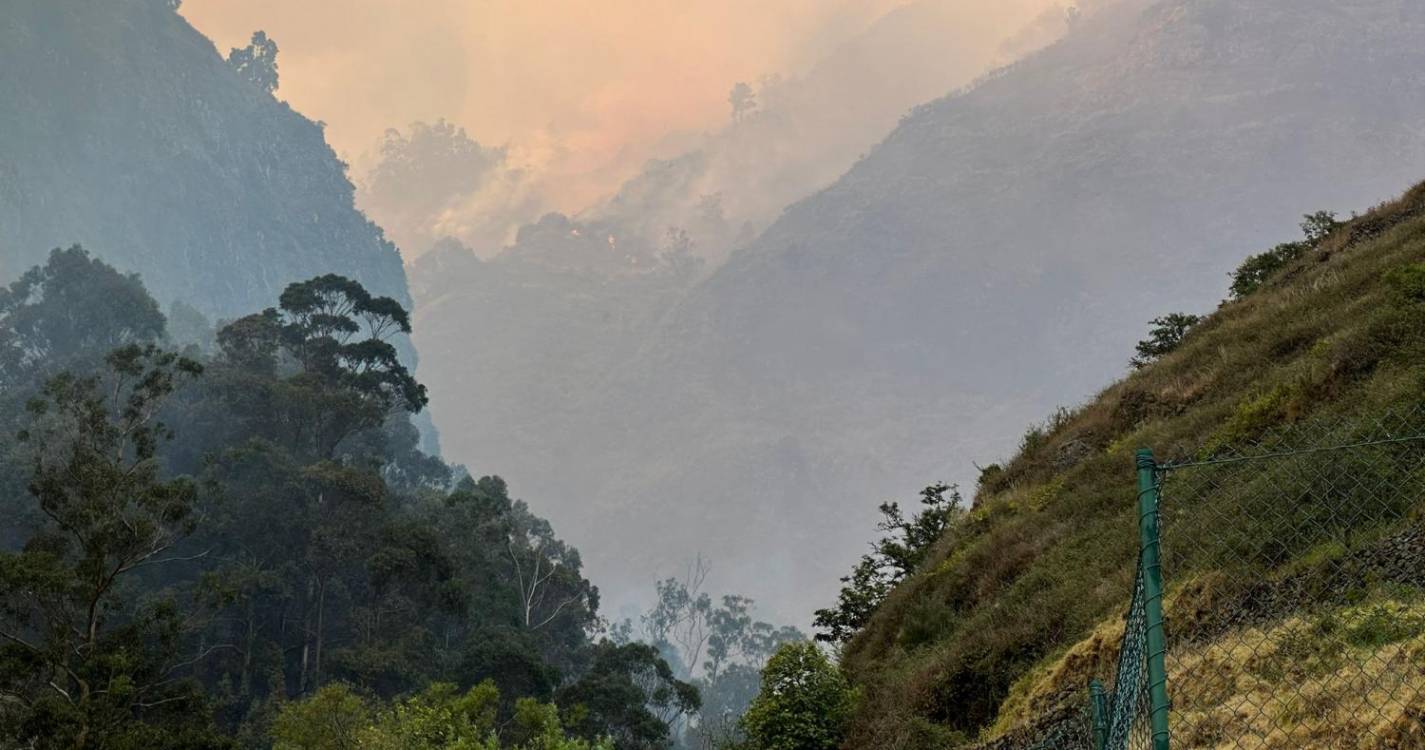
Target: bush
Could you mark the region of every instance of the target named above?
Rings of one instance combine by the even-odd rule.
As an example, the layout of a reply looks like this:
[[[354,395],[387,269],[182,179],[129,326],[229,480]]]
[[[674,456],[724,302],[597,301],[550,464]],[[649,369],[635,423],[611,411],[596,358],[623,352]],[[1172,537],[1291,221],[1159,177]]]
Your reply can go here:
[[[1367,372],[1383,359],[1409,365],[1425,360],[1425,342],[1421,341],[1419,332],[1425,324],[1425,263],[1417,263],[1396,268],[1384,274],[1383,281],[1388,292],[1385,305],[1380,305],[1365,331],[1342,342],[1338,347],[1337,357],[1343,368],[1353,372]]]
[[[862,557],[850,575],[841,579],[842,586],[835,606],[814,612],[814,624],[820,631],[815,640],[836,643],[846,643],[864,626],[893,587],[916,571],[925,560],[934,544],[963,516],[962,499],[957,487],[939,483],[926,487],[920,494],[921,510],[908,519],[897,502],[883,503],[879,509],[883,518],[876,528],[889,534],[872,544],[873,552]]]
[[[1138,342],[1135,348],[1137,353],[1130,363],[1135,368],[1142,368],[1176,349],[1190,330],[1202,320],[1201,316],[1181,313],[1172,313],[1149,322],[1152,328],[1148,339]]]
[[[910,650],[933,642],[954,630],[958,614],[951,606],[933,596],[926,596],[908,608],[899,635],[899,641],[902,647]]]
[[[283,704],[271,729],[272,750],[491,750],[614,750],[611,739],[592,741],[566,736],[556,706],[528,698],[517,699],[512,719],[502,723],[498,720],[499,690],[488,680],[461,693],[453,684],[434,683],[416,695],[388,704],[364,698],[348,686],[336,682],[323,687],[305,699]]]
[[[1418,263],[1409,265],[1393,270],[1386,275],[1385,279],[1392,293],[1392,300],[1397,307],[1412,308],[1425,302],[1425,263]]]
[[[1312,248],[1310,244],[1303,242],[1282,243],[1266,252],[1248,257],[1233,273],[1230,293],[1234,299],[1240,299],[1255,292],[1284,267],[1301,257]]]
[[[1232,275],[1231,295],[1235,299],[1240,299],[1256,291],[1279,271],[1316,247],[1341,224],[1332,212],[1320,211],[1304,217],[1301,227],[1305,240],[1280,244],[1267,252],[1248,257]]]

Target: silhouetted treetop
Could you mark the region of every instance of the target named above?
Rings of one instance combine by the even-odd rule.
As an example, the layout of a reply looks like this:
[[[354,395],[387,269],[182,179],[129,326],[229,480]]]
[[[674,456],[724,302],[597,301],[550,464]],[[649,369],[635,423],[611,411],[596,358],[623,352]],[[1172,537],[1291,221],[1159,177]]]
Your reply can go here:
[[[248,46],[243,48],[233,48],[228,57],[229,64],[244,78],[265,92],[271,94],[279,87],[279,77],[277,60],[278,48],[276,42],[268,37],[264,31],[259,30],[254,33]]]

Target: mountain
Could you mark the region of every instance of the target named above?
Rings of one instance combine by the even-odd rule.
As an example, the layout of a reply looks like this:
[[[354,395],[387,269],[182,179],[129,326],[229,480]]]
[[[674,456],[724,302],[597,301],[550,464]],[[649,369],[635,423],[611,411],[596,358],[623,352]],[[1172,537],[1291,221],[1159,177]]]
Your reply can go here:
[[[324,140],[322,125],[304,117],[234,70],[209,41],[176,13],[173,0],[6,0],[0,21],[0,278],[12,278],[43,259],[51,248],[79,243],[120,269],[141,272],[150,290],[165,304],[180,299],[211,318],[236,316],[270,304],[288,283],[331,271],[351,275],[373,291],[410,304],[403,269],[396,249],[353,205],[353,188],[340,161]]]
[[[581,220],[618,224],[623,235],[639,234],[644,241],[658,243],[671,226],[686,231],[703,257],[720,262],[735,243],[745,242],[773,221],[785,206],[831,183],[892,128],[903,112],[1060,36],[1067,24],[1066,0],[911,0],[897,5],[827,52],[807,69],[738,82],[744,97],[731,117],[708,122],[703,130],[673,130],[652,141],[627,144],[606,162],[572,175],[548,164],[525,144],[483,145],[456,125],[440,121],[389,131],[378,148],[380,157],[359,184],[358,200],[414,260],[447,235],[455,238],[489,259],[512,241],[518,228],[557,208]]]
[[[1287,233],[1305,207],[1340,210],[1375,203],[1425,172],[1425,137],[1415,125],[1425,113],[1425,51],[1414,41],[1425,29],[1425,9],[1404,0],[1123,1],[1082,16],[1066,39],[965,91],[922,106],[833,186],[795,205],[686,297],[598,400],[603,408],[563,431],[578,441],[599,427],[597,446],[625,471],[581,484],[580,514],[563,525],[587,524],[617,552],[588,559],[604,581],[662,568],[699,546],[762,600],[802,609],[827,601],[870,526],[875,502],[912,494],[930,480],[970,480],[972,462],[988,463],[1012,449],[1018,426],[1058,405],[1076,403],[1122,370],[1147,321],[1169,311],[1206,309],[1224,293],[1223,270],[1246,251]],[[652,517],[667,523],[651,537],[637,521]]]
[[[650,163],[606,201],[570,217],[552,214],[522,228],[512,244],[495,253],[467,233],[456,233],[460,243],[443,242],[411,265],[422,373],[438,404],[442,441],[450,456],[474,466],[497,466],[571,531],[587,555],[625,557],[626,564],[602,568],[601,586],[615,605],[650,590],[653,578],[670,574],[701,551],[712,557],[716,576],[733,586],[755,577],[732,572],[740,548],[720,538],[700,550],[690,539],[699,508],[690,501],[708,488],[766,480],[787,497],[799,497],[814,481],[832,492],[839,481],[819,467],[788,475],[804,449],[786,430],[751,438],[721,422],[674,441],[680,451],[693,441],[710,473],[687,476],[688,455],[668,461],[661,446],[645,449],[651,428],[635,421],[629,402],[661,403],[716,373],[678,373],[676,383],[641,383],[633,393],[625,374],[654,345],[673,310],[737,243],[748,243],[789,203],[829,184],[889,130],[910,106],[970,82],[989,65],[1046,43],[1065,30],[1065,8],[1042,0],[965,4],[956,0],[916,0],[889,13],[799,77],[761,81],[755,108],[730,125],[699,137],[686,153]],[[460,200],[419,200],[431,185],[430,174],[445,175],[449,164],[470,163],[466,177],[501,157],[447,124],[416,128],[409,139],[397,139],[388,161],[373,180],[365,198],[374,213],[405,227],[420,210],[398,209],[397,194],[419,203],[442,222],[461,215]],[[629,529],[660,545],[664,526],[682,529],[678,555],[643,556],[652,546],[623,544]],[[623,529],[605,555],[598,553],[605,505]],[[499,192],[500,169],[485,182],[466,180],[462,189]],[[791,617],[804,615],[809,599],[790,606],[765,602]],[[756,456],[767,439],[780,447]]]
[[[1190,464],[1159,477],[1170,720],[1174,747],[1419,747],[1422,666],[1404,655],[1423,648],[1420,616],[1422,416],[1425,308],[1425,188],[1423,184],[1312,242],[1278,246],[1296,257],[1196,324],[1158,359],[1107,388],[1087,403],[1029,430],[1012,460],[983,471],[974,504],[927,553],[926,560],[889,595],[843,651],[843,664],[864,695],[845,748],[887,750],[975,746],[984,749],[1089,746],[1066,742],[1036,744],[1058,732],[1080,732],[1091,678],[1112,688],[1140,549],[1134,450],[1150,447],[1160,463]]]

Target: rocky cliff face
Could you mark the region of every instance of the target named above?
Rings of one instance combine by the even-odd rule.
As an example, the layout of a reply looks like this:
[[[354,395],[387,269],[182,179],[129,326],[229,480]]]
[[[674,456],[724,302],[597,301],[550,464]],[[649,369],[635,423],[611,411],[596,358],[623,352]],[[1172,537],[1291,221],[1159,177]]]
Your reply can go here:
[[[236,74],[208,41],[176,13],[170,0],[9,0],[0,17],[0,275],[9,279],[44,256],[51,247],[79,243],[118,267],[140,273],[160,301],[184,300],[211,317],[231,317],[270,305],[288,282],[331,271],[353,276],[373,290],[410,303],[398,251],[353,206],[353,190],[343,166],[325,142],[321,127]]]

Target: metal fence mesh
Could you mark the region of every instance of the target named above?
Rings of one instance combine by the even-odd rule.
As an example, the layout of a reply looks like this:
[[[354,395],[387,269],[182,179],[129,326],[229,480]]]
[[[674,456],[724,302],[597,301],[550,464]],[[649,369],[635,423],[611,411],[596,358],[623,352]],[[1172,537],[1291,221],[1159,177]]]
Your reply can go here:
[[[1425,748],[1425,409],[1408,409],[1367,420],[1317,420],[1196,451],[1184,459],[1157,465],[1153,472],[1165,583],[1166,676],[1170,700],[1169,724],[1171,748],[1314,750]],[[1031,750],[1133,750],[1153,748],[1144,566],[1141,558],[1117,664],[1106,689],[1095,687],[1081,721],[1067,720],[1047,733]]]
[[[1163,468],[1161,508],[1165,562],[1170,578],[1168,675],[1172,689],[1173,748],[1400,748],[1425,746],[1425,530],[1425,419],[1417,409],[1368,420],[1320,420],[1273,432],[1248,444]]]
[[[1135,581],[1134,592],[1125,622],[1125,633],[1115,674],[1113,678],[1112,689],[1101,702],[1105,709],[1095,719],[1095,746],[1108,750],[1125,750],[1151,747],[1151,736],[1147,722],[1139,720],[1148,714],[1151,705],[1148,693],[1149,679],[1147,664],[1148,645],[1143,572],[1140,560],[1138,576]]]
[[[1082,710],[1060,721],[1049,729],[1034,743],[1027,746],[1027,750],[1152,750],[1152,736],[1149,723],[1146,719],[1150,711],[1149,680],[1147,665],[1147,626],[1142,568],[1140,563],[1131,604],[1126,616],[1124,635],[1115,669],[1108,686],[1095,685]]]

